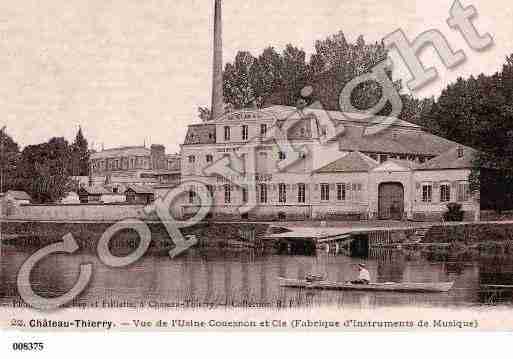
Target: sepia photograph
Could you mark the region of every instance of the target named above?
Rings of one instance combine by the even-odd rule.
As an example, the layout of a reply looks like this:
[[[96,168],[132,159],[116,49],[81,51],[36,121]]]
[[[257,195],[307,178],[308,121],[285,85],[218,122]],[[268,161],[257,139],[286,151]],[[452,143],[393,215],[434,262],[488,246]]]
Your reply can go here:
[[[227,332],[366,333],[407,332],[412,333],[513,331],[513,4],[503,0],[363,1],[146,0],[22,1],[0,3],[0,68],[3,76],[0,97],[0,328],[5,333]],[[46,342],[23,340],[6,343],[11,352],[45,352]]]

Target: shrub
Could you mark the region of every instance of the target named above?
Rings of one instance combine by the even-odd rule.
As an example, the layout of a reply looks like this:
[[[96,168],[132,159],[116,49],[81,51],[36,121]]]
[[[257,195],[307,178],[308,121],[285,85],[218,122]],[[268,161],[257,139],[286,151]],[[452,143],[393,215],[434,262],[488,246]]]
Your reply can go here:
[[[462,205],[458,203],[449,203],[447,206],[448,209],[443,215],[444,220],[448,222],[459,222],[463,221],[464,213],[462,210]]]

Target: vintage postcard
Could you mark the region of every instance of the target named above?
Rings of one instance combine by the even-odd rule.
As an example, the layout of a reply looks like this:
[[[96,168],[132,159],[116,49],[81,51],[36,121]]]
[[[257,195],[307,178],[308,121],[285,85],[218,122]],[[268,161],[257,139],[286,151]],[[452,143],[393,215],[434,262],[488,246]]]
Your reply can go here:
[[[261,332],[371,332],[510,331],[513,325],[513,4],[500,0],[279,1],[191,0],[158,1],[104,0],[75,1],[51,0],[38,3],[22,0],[0,3],[0,66],[3,75],[0,96],[0,202],[1,206],[0,325],[4,332]],[[13,351],[44,351],[41,343],[13,343]]]

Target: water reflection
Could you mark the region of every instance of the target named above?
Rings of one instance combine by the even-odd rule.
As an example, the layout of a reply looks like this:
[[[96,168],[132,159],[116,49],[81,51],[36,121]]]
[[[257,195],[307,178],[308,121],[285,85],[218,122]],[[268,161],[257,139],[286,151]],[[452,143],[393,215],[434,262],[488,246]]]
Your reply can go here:
[[[93,281],[76,302],[91,304],[96,302],[165,303],[182,303],[186,306],[196,306],[201,303],[215,303],[219,305],[281,307],[317,306],[331,304],[348,307],[369,308],[388,306],[420,305],[439,306],[465,306],[488,305],[498,302],[511,304],[513,295],[508,295],[506,290],[498,291],[484,290],[482,285],[501,284],[513,284],[513,261],[512,257],[486,258],[473,261],[462,261],[434,262],[421,257],[412,257],[400,251],[373,252],[366,262],[372,277],[381,282],[416,282],[455,281],[455,286],[449,293],[429,294],[381,293],[300,290],[280,288],[277,277],[303,278],[309,272],[326,274],[328,280],[340,282],[353,279],[357,274],[355,267],[361,260],[319,252],[316,256],[292,256],[262,255],[251,252],[204,251],[192,251],[183,257],[173,260],[166,257],[148,256],[128,268],[108,268],[92,254],[66,255],[52,255],[44,260],[34,269],[32,277],[34,290],[44,296],[54,296],[63,294],[73,286],[78,276],[79,263],[92,263],[94,267]],[[16,274],[22,263],[31,254],[8,249],[3,252],[2,267],[3,282],[0,302],[9,303],[16,298]]]

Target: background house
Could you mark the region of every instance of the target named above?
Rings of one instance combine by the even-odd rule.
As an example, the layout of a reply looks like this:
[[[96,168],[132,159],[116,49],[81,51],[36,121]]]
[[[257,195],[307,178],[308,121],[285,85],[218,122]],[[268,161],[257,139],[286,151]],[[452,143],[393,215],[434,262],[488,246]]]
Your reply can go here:
[[[154,201],[155,197],[155,193],[153,189],[149,187],[145,186],[129,186],[124,193],[125,194],[127,203],[136,204],[148,204]]]
[[[98,186],[85,186],[80,188],[78,192],[79,199],[81,204],[96,203],[119,203],[127,201],[123,194],[113,192],[106,187],[97,185]]]

